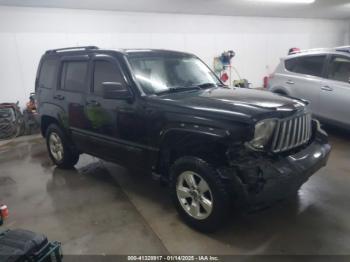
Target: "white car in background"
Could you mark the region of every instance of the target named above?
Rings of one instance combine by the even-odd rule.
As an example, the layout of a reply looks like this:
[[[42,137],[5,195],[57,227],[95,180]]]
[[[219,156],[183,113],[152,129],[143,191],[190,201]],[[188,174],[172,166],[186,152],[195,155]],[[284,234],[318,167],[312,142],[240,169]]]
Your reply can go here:
[[[320,49],[316,50],[300,51],[281,59],[280,63],[270,78],[268,88],[271,91],[282,95],[304,99],[310,102],[310,108],[314,116],[325,122],[350,129],[350,46],[346,47],[340,47],[332,49]]]

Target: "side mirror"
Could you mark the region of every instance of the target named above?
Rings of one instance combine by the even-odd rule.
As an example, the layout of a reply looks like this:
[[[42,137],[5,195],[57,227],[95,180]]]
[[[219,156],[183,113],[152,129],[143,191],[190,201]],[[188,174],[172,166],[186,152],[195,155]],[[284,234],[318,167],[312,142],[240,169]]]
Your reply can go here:
[[[121,83],[117,82],[103,82],[102,84],[103,94],[103,98],[106,99],[115,99],[128,100],[132,98],[133,97],[129,90],[124,87],[123,86]]]

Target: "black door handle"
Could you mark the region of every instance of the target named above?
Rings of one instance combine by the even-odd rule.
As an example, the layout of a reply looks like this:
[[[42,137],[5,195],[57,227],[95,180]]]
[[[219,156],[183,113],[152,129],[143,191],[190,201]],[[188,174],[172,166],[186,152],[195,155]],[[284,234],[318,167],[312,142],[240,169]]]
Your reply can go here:
[[[99,106],[100,106],[100,103],[98,101],[94,100],[90,100],[86,102],[86,105]]]
[[[62,95],[56,95],[52,97],[55,99],[59,100],[63,100],[66,98]]]

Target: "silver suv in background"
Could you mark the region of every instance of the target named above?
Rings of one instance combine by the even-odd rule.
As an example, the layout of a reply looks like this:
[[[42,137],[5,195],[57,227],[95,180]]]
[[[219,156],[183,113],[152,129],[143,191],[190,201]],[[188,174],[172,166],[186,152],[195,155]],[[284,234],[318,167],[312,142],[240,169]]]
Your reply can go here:
[[[350,129],[350,46],[346,47],[340,47],[332,49],[324,49],[301,51],[288,56],[282,59],[275,71],[270,77],[268,88],[271,91],[282,95],[304,99],[310,102],[309,106],[314,115],[322,121],[335,125]]]

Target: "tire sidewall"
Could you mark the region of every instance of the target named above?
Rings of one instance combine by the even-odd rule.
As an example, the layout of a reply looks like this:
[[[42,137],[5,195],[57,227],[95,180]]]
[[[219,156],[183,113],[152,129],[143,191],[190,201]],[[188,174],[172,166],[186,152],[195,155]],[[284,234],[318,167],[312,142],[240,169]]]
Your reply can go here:
[[[218,174],[217,171],[204,161],[198,158],[190,157],[184,157],[175,162],[170,171],[171,181],[171,187],[172,199],[177,210],[186,223],[198,230],[205,232],[212,232],[219,228],[227,218],[229,207],[229,203],[228,196],[225,191]],[[177,196],[176,189],[177,181],[180,174],[185,171],[191,171],[200,175],[207,183],[212,193],[213,201],[213,209],[210,215],[206,218],[201,220],[193,218],[183,208]]]
[[[64,163],[64,159],[66,156],[66,147],[64,141],[63,135],[60,129],[55,125],[50,125],[47,130],[46,135],[46,142],[49,155],[52,161],[58,166],[63,164]],[[57,161],[53,155],[52,155],[50,147],[50,137],[52,133],[56,133],[59,137],[63,146],[63,158],[59,161]]]
[[[80,154],[73,152],[68,143],[68,140],[66,136],[60,127],[55,124],[51,124],[48,128],[45,135],[47,148],[50,158],[54,163],[56,165],[61,168],[70,168],[74,166],[78,160]],[[53,156],[51,152],[49,142],[50,136],[52,133],[56,133],[59,137],[63,146],[63,158],[59,161],[56,160]]]

